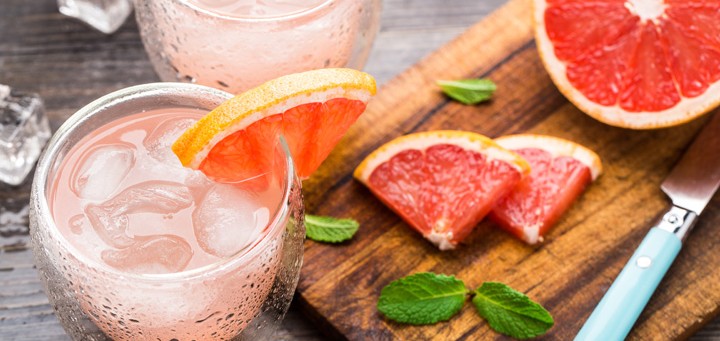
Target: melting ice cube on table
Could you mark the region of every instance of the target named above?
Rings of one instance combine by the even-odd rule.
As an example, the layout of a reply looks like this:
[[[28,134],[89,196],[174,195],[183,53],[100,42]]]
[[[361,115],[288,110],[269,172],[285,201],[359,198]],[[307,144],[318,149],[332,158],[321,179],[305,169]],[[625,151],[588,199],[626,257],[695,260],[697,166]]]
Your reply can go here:
[[[130,14],[132,10],[132,0],[58,0],[59,11],[65,15],[76,18],[88,24],[101,32],[108,34],[115,32],[124,22]]]
[[[13,185],[18,185],[22,183],[29,173],[37,160],[42,149],[50,136],[50,129],[45,115],[42,101],[37,94],[25,94],[14,91],[8,86],[0,85],[0,181]]]

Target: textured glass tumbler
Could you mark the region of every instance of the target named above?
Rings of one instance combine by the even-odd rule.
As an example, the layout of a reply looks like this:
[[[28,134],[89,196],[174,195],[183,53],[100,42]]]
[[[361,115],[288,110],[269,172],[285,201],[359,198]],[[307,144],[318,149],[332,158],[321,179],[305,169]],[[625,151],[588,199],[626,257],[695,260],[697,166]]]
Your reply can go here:
[[[146,110],[169,108],[186,108],[210,110],[233,95],[203,86],[181,83],[156,83],[129,88],[115,92],[99,99],[80,110],[67,120],[53,137],[39,162],[32,187],[30,225],[34,257],[49,299],[63,327],[74,340],[137,340],[148,339],[207,340],[211,339],[238,340],[269,339],[288,309],[296,288],[303,255],[304,227],[301,188],[287,147],[281,142],[274,171],[283,189],[282,199],[263,236],[250,248],[230,257],[203,267],[178,273],[145,275],[124,272],[95,261],[75,248],[58,229],[51,214],[49,198],[60,165],[68,153],[81,139],[100,127],[119,118]]]
[[[179,81],[196,83],[221,89],[233,93],[238,93],[258,85],[268,80],[287,74],[327,67],[346,67],[360,69],[364,66],[379,27],[381,0],[328,0],[315,7],[291,15],[258,17],[221,14],[204,8],[188,0],[135,0],[136,15],[145,48],[157,73],[163,81]]]

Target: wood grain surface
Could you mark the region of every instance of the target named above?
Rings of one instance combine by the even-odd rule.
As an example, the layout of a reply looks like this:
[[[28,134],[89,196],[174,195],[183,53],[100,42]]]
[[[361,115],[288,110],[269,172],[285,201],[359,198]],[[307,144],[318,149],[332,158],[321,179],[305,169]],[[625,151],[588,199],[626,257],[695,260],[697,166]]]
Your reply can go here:
[[[425,271],[455,275],[474,289],[484,281],[501,281],[527,294],[549,309],[557,325],[541,340],[571,340],[651,226],[669,205],[658,186],[707,117],[677,128],[649,131],[634,131],[607,126],[580,112],[558,92],[543,68],[533,41],[530,0],[513,0],[485,20],[471,27],[466,33],[389,82],[378,93],[366,112],[316,175],[306,184],[308,212],[359,219],[361,228],[353,241],[337,247],[307,241],[305,259],[298,291],[303,304],[329,329],[352,340],[431,339],[478,340],[498,337],[469,305],[448,322],[422,327],[401,325],[384,319],[375,308],[381,288],[396,278]],[[365,156],[385,142],[403,134],[439,129],[458,129],[478,132],[492,137],[523,132],[546,134],[574,140],[598,152],[605,164],[605,174],[588,189],[538,247],[528,247],[487,221],[480,224],[464,245],[453,251],[441,252],[417,234],[350,175],[352,170]],[[716,196],[630,335],[629,339],[666,340],[686,339],[716,315],[720,298],[720,251],[714,248],[720,239],[720,196]],[[444,98],[434,84],[436,79],[491,78],[499,88],[490,103],[467,107]]]
[[[0,5],[0,83],[12,85],[19,89],[40,93],[44,97],[53,130],[75,111],[98,97],[120,88],[157,80],[141,44],[134,21],[130,20],[114,35],[106,36],[58,13],[56,0],[1,0]],[[421,118],[430,102],[442,99],[430,86],[436,71],[448,76],[476,75],[503,68],[505,73],[522,81],[526,75],[515,73],[501,62],[483,54],[499,53],[498,46],[511,43],[494,38],[472,49],[456,68],[442,71],[424,62],[420,68],[405,74],[387,86],[397,88],[397,84],[407,87],[402,99],[423,102],[412,106],[418,111],[405,121],[393,120],[392,132],[386,130],[373,132],[366,117],[353,131],[351,137],[364,139],[362,144],[345,142],[319,174],[304,185],[309,212],[347,214],[358,212],[357,208],[338,209],[335,201],[346,196],[362,196],[366,208],[378,216],[363,219],[363,229],[353,242],[334,249],[307,242],[308,256],[305,264],[319,274],[302,280],[303,286],[316,288],[318,279],[327,278],[332,269],[320,253],[327,252],[327,258],[361,251],[370,239],[393,230],[391,243],[414,243],[412,249],[436,254],[386,209],[374,200],[369,192],[345,175],[370,148],[398,134],[424,129],[438,123],[441,127],[469,129],[476,125],[482,125],[481,133],[533,130],[540,131],[551,122],[533,124],[519,117],[526,112],[537,115],[514,88],[501,89],[493,103],[470,110],[447,102],[436,110],[442,116]],[[28,249],[26,209],[29,193],[29,183],[16,187],[0,186],[0,340],[67,340],[44,295]],[[502,4],[506,0],[384,0],[382,27],[366,69],[383,84],[400,72],[463,31]],[[510,244],[513,248],[507,255],[487,254],[483,266],[469,269],[499,280],[510,281],[521,274],[503,277],[487,270],[485,264],[492,268],[526,256],[532,258],[535,254],[555,252],[556,245],[530,250],[484,223],[470,241],[471,248],[482,251],[488,244],[499,243]],[[321,331],[338,331],[328,321],[310,313],[319,311],[311,306],[309,312],[294,303],[277,335],[281,340],[318,340],[335,338],[321,335]],[[694,243],[681,253],[685,265],[675,264],[669,277],[683,277],[682,283],[709,275],[710,268],[717,264],[717,250],[696,248]],[[464,251],[454,255],[448,254],[439,259],[462,256],[460,263],[444,270],[436,255],[427,260],[437,271],[454,272],[463,265],[472,266],[472,255]],[[642,143],[677,134],[672,132],[641,133],[628,141],[626,146],[638,154]],[[641,168],[635,175],[634,164],[617,161],[615,175],[635,180],[650,168]],[[719,240],[708,231],[712,226],[702,221],[689,243],[706,241],[701,247]],[[693,336],[693,340],[720,340],[720,323],[715,321]],[[354,316],[356,323],[389,325],[372,310],[363,316],[359,310]],[[619,258],[628,257],[643,232],[637,232],[632,242],[624,241],[617,250]],[[543,93],[548,95],[548,103],[538,99],[541,105],[556,106],[561,99],[550,85],[543,83]],[[604,285],[609,284],[623,261],[618,260],[606,269],[594,264],[594,269],[604,269]],[[411,268],[383,259],[374,266],[380,271],[400,269],[409,273]],[[599,125],[565,104],[565,109],[574,122],[587,122],[592,127]],[[400,110],[383,101],[385,107],[370,110],[368,117],[384,116]],[[376,270],[367,288],[377,290],[394,277],[378,276]],[[640,203],[636,210],[657,209],[665,202],[656,192],[650,204]],[[651,219],[642,216],[625,227],[642,230]],[[572,222],[564,222],[550,237],[554,239],[572,229]],[[667,324],[669,329],[697,328],[702,322]],[[657,186],[660,178],[656,173],[668,171],[670,165],[663,165],[647,179]],[[363,282],[352,283],[352,278],[364,279],[364,275],[357,274],[342,280],[353,288],[367,284]],[[386,332],[361,334],[355,333],[350,338],[371,339]],[[329,311],[349,311],[341,305],[348,298],[337,296],[337,307]],[[535,299],[544,299],[534,293],[550,289],[543,284],[529,292]],[[319,321],[332,328],[317,328],[309,322],[308,315]],[[715,263],[703,263],[705,254],[714,252]],[[624,132],[605,127],[615,137],[625,138]],[[455,124],[469,118],[476,121],[466,127]],[[615,160],[625,160],[623,156],[601,151],[603,157],[615,155]],[[567,304],[564,300],[554,304],[553,311]],[[450,63],[458,57],[440,53]],[[474,319],[469,319],[483,331],[486,327]],[[680,130],[697,130],[697,123]],[[586,315],[570,316],[575,320],[585,319]],[[528,46],[524,53],[534,53],[534,47]],[[376,295],[371,293],[366,301],[375,301]],[[581,203],[573,211],[582,211],[585,204]],[[356,153],[339,164],[347,153]],[[458,328],[446,323],[439,328]],[[502,85],[514,87],[518,80]],[[562,136],[574,138],[577,131]],[[414,329],[391,325],[387,328]],[[717,197],[713,204],[716,219]],[[629,192],[634,184],[628,183],[626,187]],[[487,333],[486,338],[494,338],[495,334]],[[483,29],[474,28],[484,37]],[[463,318],[471,317],[465,309]],[[593,292],[596,301],[601,293]],[[680,135],[687,139],[690,131]],[[669,292],[662,301],[669,301]],[[674,144],[676,154],[680,147]],[[417,96],[409,95],[420,90]]]

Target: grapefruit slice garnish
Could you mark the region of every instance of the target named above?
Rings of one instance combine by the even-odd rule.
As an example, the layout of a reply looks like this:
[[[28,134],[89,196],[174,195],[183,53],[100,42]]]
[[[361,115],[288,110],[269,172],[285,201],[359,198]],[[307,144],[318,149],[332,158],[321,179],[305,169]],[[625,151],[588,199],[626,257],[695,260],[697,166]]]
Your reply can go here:
[[[285,137],[295,164],[300,179],[307,178],[315,171],[348,129],[365,110],[367,102],[376,92],[375,80],[368,74],[350,69],[321,69],[279,77],[236,96],[223,103],[183,133],[173,145],[172,149],[184,166],[200,170],[214,180],[224,182],[238,182],[263,176],[272,166],[275,142],[279,133]]]
[[[616,126],[638,129],[656,128],[676,125],[693,119],[717,106],[720,100],[720,0],[597,0],[587,1],[565,0],[534,0],[536,40],[541,57],[549,74],[562,93],[581,110],[601,121]]]
[[[532,171],[513,190],[510,194],[500,200],[489,216],[502,227],[529,244],[542,242],[543,236],[558,220],[589,184],[599,176],[602,171],[600,158],[592,150],[570,141],[549,136],[524,134],[501,137],[495,140],[498,144],[516,153],[529,162]]]
[[[433,131],[412,134],[400,137],[385,144],[370,154],[355,170],[354,176],[363,183],[382,201],[405,220],[409,225],[442,250],[452,249],[467,236],[489,211],[497,200],[508,193],[529,170],[528,163],[516,154],[501,147],[491,140],[479,134],[459,131]]]

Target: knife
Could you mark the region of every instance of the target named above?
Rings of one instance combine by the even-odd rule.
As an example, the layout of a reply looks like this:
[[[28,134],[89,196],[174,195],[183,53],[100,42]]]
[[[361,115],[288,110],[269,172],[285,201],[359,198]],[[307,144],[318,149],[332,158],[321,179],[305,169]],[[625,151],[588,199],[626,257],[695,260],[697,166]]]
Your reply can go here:
[[[720,114],[714,114],[661,185],[661,189],[672,200],[672,206],[646,236],[576,336],[575,341],[597,340],[608,341],[623,340],[629,332],[661,280],[681,249],[681,245],[693,227],[697,219],[720,186]]]

